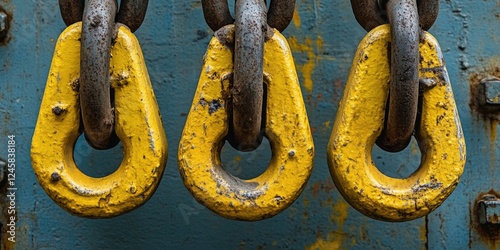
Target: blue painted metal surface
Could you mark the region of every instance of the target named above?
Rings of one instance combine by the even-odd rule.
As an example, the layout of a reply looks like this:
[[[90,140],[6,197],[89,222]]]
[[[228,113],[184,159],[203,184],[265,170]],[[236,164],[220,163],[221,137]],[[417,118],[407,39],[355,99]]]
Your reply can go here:
[[[0,157],[7,158],[7,135],[15,134],[17,147],[16,200],[17,220],[15,249],[305,249],[396,249],[404,246],[408,249],[498,249],[499,232],[480,228],[476,212],[476,199],[482,194],[499,190],[499,141],[497,137],[498,117],[483,111],[474,100],[480,79],[489,76],[500,76],[500,0],[442,0],[439,19],[430,31],[441,44],[457,102],[466,139],[468,159],[465,172],[455,192],[435,211],[427,217],[404,223],[379,222],[363,216],[348,205],[334,187],[326,164],[326,146],[356,46],[366,32],[356,23],[348,0],[297,0],[296,16],[284,34],[289,40],[294,55],[314,137],[316,152],[314,172],[304,192],[292,206],[279,215],[267,220],[252,223],[228,220],[215,215],[196,202],[182,184],[176,165],[177,145],[196,86],[204,53],[212,33],[203,19],[200,0],[172,1],[151,1],[144,24],[136,33],[142,47],[162,115],[170,147],[166,173],[155,195],[141,208],[114,219],[94,220],[71,216],[53,203],[38,184],[32,171],[29,156],[30,143],[56,40],[65,26],[60,16],[57,1],[3,0],[0,5],[13,15],[9,43],[0,47]],[[82,170],[93,177],[112,173],[121,160],[120,147],[104,152],[91,149],[81,137],[74,152],[77,163],[92,166]],[[264,170],[252,166],[266,166],[270,158],[269,146],[265,144],[250,154],[236,152],[226,145],[223,150],[223,159],[231,172],[242,177],[256,176]],[[391,154],[374,148],[374,158],[384,173],[397,177],[409,176],[421,159],[414,140],[403,153]],[[6,210],[5,200],[0,206]]]

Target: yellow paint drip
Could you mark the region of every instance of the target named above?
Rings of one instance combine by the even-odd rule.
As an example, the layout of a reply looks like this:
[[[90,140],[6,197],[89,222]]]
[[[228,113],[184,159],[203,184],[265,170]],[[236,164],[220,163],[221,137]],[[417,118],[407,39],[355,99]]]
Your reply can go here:
[[[295,10],[293,14],[293,20],[292,18],[294,26],[298,28],[299,26],[300,28],[301,23],[301,19],[297,10]]]
[[[421,227],[420,225],[420,238],[419,236],[420,241],[424,243],[428,241],[427,236],[427,224],[426,220],[423,220],[423,223]]]
[[[232,51],[216,37],[212,39],[208,47],[197,90],[180,141],[178,153],[179,171],[186,187],[197,200],[216,213],[227,218],[242,220],[258,220],[272,217],[287,208],[298,198],[311,174],[313,164],[314,148],[308,120],[291,52],[284,37],[275,29],[274,36],[264,44],[264,75],[267,91],[265,135],[269,140],[273,151],[271,163],[263,174],[250,180],[242,180],[225,171],[220,160],[220,151],[228,131],[230,94],[229,79],[233,69]],[[215,110],[209,108],[212,103],[217,103]],[[225,26],[232,32],[234,27]]]
[[[304,87],[308,92],[312,92],[313,87],[314,83],[312,79],[312,75],[317,64],[321,60],[333,60],[333,57],[323,57],[317,54],[322,50],[324,45],[324,41],[322,37],[318,36],[314,42],[310,38],[306,38],[304,43],[299,43],[296,37],[290,37],[289,40],[290,47],[294,52],[307,53],[307,61],[303,64],[297,64],[297,68],[304,78],[303,83]]]
[[[348,214],[349,204],[346,202],[342,200],[338,200],[334,205],[332,208],[332,213],[330,218],[333,224],[337,225],[340,231],[343,229],[343,225],[348,216]]]
[[[342,101],[338,111],[328,146],[328,162],[331,174],[339,191],[350,204],[359,211],[372,218],[389,221],[406,221],[424,216],[434,210],[450,195],[457,185],[464,168],[466,155],[465,142],[452,90],[438,43],[429,33],[424,32],[420,46],[420,54],[419,77],[432,80],[435,84],[424,88],[422,96],[421,121],[415,136],[422,152],[422,161],[419,168],[409,177],[402,179],[392,178],[381,173],[373,163],[371,157],[372,148],[383,127],[390,75],[387,48],[391,38],[388,24],[372,29],[359,45],[347,83]]]
[[[305,247],[306,250],[334,250],[341,249],[341,245],[342,240],[340,238],[336,238],[335,235],[337,234],[331,232],[327,238],[328,239],[318,238],[316,242],[310,245]]]
[[[110,63],[111,73],[111,85],[114,89],[115,109],[115,130],[124,147],[124,158],[119,168],[113,174],[100,178],[90,177],[81,172],[75,164],[73,158],[74,143],[80,135],[79,129],[80,119],[79,92],[74,84],[80,76],[80,48],[81,22],[69,26],[61,35],[57,43],[32,142],[31,155],[33,169],[42,188],[58,205],[73,214],[86,217],[99,218],[116,216],[141,206],[150,198],[158,186],[164,170],[167,158],[167,143],[158,108],[138,41],[130,31],[122,25],[119,29],[116,41],[111,51],[113,55]]]

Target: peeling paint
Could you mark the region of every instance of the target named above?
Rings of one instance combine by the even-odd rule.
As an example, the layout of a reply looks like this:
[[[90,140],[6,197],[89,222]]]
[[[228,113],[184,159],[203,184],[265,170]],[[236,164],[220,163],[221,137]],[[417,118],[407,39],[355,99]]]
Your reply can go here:
[[[305,43],[300,43],[296,37],[293,36],[289,38],[289,45],[293,52],[307,53],[307,60],[305,63],[301,64],[295,60],[295,63],[299,72],[302,74],[303,80],[303,85],[308,92],[312,92],[313,84],[312,75],[318,61],[322,59],[318,52],[322,50],[324,42],[321,36],[317,36],[316,40],[314,41],[307,37],[304,42]]]
[[[293,20],[292,18],[294,26],[298,28],[298,26],[299,28],[301,24],[301,20],[299,14],[297,10],[295,10],[293,14]]]
[[[342,239],[337,237],[337,234],[333,233],[330,233],[326,239],[321,238],[317,238],[317,241],[310,245],[305,247],[306,250],[332,250],[341,249],[342,243]]]

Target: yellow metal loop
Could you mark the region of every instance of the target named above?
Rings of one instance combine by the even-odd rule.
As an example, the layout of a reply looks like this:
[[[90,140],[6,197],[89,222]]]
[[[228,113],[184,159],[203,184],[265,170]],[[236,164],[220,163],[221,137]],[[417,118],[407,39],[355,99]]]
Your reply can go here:
[[[34,171],[40,184],[48,195],[60,206],[71,213],[80,216],[96,218],[113,217],[122,214],[140,206],[148,200],[156,189],[162,176],[167,158],[167,142],[156,101],[139,44],[134,35],[125,27],[120,27],[116,41],[111,51],[111,85],[114,89],[116,122],[114,128],[124,147],[124,158],[118,170],[107,176],[100,178],[90,177],[81,172],[75,164],[73,158],[74,143],[79,136],[80,112],[78,97],[79,62],[81,26],[80,22],[70,26],[61,34],[57,43],[32,142],[31,157]]]
[[[264,44],[264,79],[267,90],[267,97],[265,133],[270,142],[273,153],[270,165],[264,173],[254,179],[242,180],[225,171],[220,159],[220,152],[228,132],[230,91],[230,77],[233,71],[232,51],[215,37],[211,40],[204,58],[204,62],[198,86],[179,146],[179,169],[185,185],[197,200],[216,213],[226,218],[252,221],[272,217],[288,207],[299,196],[311,174],[313,163],[314,147],[306,112],[291,53],[285,38],[276,29],[274,36]],[[235,27],[227,27],[232,33]]]
[[[328,146],[328,161],[331,174],[338,189],[347,201],[355,208],[369,217],[387,221],[408,221],[426,215],[439,206],[451,193],[458,183],[464,168],[466,153],[465,144],[455,102],[439,44],[429,33],[424,32],[420,46],[420,55],[419,76],[425,83],[421,90],[421,108],[415,134],[422,154],[421,165],[411,176],[403,179],[392,178],[381,173],[373,163],[371,155],[373,146],[383,127],[385,110],[390,76],[388,54],[388,45],[390,41],[390,33],[389,26],[383,25],[372,30],[359,45],[347,83],[344,95],[336,117],[334,128]]]

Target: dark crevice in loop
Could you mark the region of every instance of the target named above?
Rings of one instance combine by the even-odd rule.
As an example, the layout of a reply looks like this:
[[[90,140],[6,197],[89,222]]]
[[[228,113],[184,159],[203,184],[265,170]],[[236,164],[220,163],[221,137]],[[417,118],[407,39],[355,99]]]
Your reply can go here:
[[[227,0],[202,0],[202,6],[205,20],[210,28],[214,31],[216,31],[226,25],[234,23],[234,20],[230,13]],[[269,11],[267,15],[267,24],[271,27],[276,29],[281,32],[288,26],[292,19],[295,8],[295,0],[270,0]],[[265,4],[266,1],[260,0]],[[242,0],[236,0],[237,3]]]
[[[132,31],[130,32],[135,32],[139,28],[143,22],[145,17],[148,5],[148,0],[121,0],[120,7],[118,13],[116,16],[116,21],[125,25]]]
[[[419,83],[418,69],[419,59],[419,37],[420,29],[418,25],[418,18],[416,0],[404,0],[396,1],[392,0],[387,3],[387,12],[391,29],[391,78],[389,96],[389,104],[386,113],[386,117],[383,131],[376,142],[378,146],[387,151],[396,152],[403,150],[410,142],[414,129],[417,114]]]
[[[80,71],[80,104],[85,137],[91,146],[97,149],[108,149],[114,146],[118,143],[118,139],[114,131],[114,112],[112,107],[112,103],[110,87],[110,54],[112,43],[113,34],[115,30],[115,25],[114,21],[117,10],[117,4],[116,0],[88,0],[85,6],[82,24]]]
[[[233,136],[237,151],[250,151],[256,149],[260,144],[262,140],[261,126],[262,122],[263,90],[263,57],[265,34],[267,33],[266,8],[264,1],[260,0],[237,0],[235,6],[235,28],[234,69],[232,92],[232,114]]]
[[[351,0],[351,5],[356,19],[361,26],[367,31],[369,31],[378,26],[389,22],[386,14],[385,7],[388,2],[397,2],[400,0]],[[437,19],[439,11],[439,0],[416,0],[417,2],[419,21],[419,26],[424,30],[429,30]]]
[[[64,22],[67,26],[71,25],[82,20],[84,9],[84,0],[59,0],[59,5],[62,18]]]

